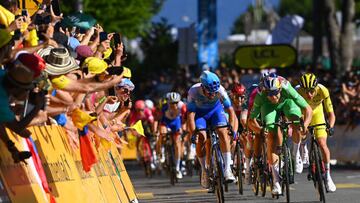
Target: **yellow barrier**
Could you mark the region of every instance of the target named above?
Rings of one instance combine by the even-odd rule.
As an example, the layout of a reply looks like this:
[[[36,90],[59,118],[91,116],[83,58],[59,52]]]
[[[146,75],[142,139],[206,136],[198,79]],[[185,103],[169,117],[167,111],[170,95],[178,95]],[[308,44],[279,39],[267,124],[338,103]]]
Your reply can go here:
[[[51,194],[55,197],[56,202],[124,202],[137,202],[137,198],[132,184],[124,166],[120,155],[115,147],[111,148],[112,159],[109,152],[100,146],[97,150],[98,163],[94,165],[89,173],[85,173],[82,168],[81,160],[79,150],[73,151],[67,141],[67,136],[64,130],[60,126],[53,125],[51,126],[33,127],[28,129],[32,132],[32,137],[36,146],[51,190]],[[44,192],[36,172],[31,167],[30,160],[28,165],[22,164],[14,164],[10,154],[5,147],[4,143],[0,142],[0,175],[7,192],[0,191],[1,196],[7,196],[13,202],[49,202],[49,195]],[[26,149],[23,139],[9,131],[10,138],[14,141],[16,146],[20,151]],[[118,168],[119,176],[117,173]]]

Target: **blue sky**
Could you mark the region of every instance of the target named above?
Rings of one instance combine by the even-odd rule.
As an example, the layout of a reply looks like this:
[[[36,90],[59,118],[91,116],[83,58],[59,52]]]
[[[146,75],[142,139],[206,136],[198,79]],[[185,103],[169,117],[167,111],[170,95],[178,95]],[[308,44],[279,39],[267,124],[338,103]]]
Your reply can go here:
[[[162,17],[167,18],[169,23],[177,27],[184,27],[189,25],[192,23],[197,21],[197,0],[166,0],[161,11],[153,19],[154,22],[158,21]],[[217,0],[218,29],[218,33],[219,39],[224,39],[230,34],[230,30],[233,23],[240,14],[246,11],[247,7],[252,4],[256,0]],[[271,5],[276,8],[280,0],[264,0],[266,5]]]

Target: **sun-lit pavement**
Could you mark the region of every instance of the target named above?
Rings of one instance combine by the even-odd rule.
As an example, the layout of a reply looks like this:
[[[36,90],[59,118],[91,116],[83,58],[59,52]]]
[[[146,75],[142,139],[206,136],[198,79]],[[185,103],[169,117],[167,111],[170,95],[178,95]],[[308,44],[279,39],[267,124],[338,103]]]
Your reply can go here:
[[[173,203],[200,202],[216,202],[215,195],[213,194],[208,194],[206,190],[202,189],[199,185],[199,176],[195,175],[192,177],[186,176],[181,180],[175,186],[171,186],[169,180],[165,174],[152,176],[154,178],[146,178],[143,171],[136,162],[132,161],[133,162],[125,162],[127,169],[136,191],[140,202],[169,202]],[[341,203],[360,203],[360,168],[352,167],[337,167],[332,169],[332,177],[338,188],[336,193],[326,193],[326,202]],[[305,173],[295,176],[295,184],[291,184],[291,202],[301,202],[303,203],[318,202],[318,198],[316,195],[315,190],[311,182],[307,181]],[[270,192],[267,192],[265,197],[255,197],[250,186],[245,186],[244,195],[239,195],[236,190],[237,188],[235,184],[229,186],[229,192],[225,193],[225,202],[286,202],[285,198],[281,196],[278,200],[271,198]]]

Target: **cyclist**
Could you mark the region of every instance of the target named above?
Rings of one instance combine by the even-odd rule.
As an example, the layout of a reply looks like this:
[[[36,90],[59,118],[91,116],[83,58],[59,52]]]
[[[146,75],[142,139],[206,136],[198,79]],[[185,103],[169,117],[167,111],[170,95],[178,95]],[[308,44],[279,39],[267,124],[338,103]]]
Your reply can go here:
[[[186,105],[181,101],[181,97],[179,93],[175,92],[171,92],[166,94],[167,102],[162,108],[162,115],[160,127],[160,132],[159,141],[161,147],[162,137],[168,133],[168,128],[174,136],[175,151],[175,155],[176,177],[181,180],[182,174],[180,168],[181,157],[182,145],[181,139],[182,129],[182,124],[184,121],[184,117],[186,113]]]
[[[314,133],[317,140],[320,146],[324,159],[327,178],[327,188],[332,192],[336,192],[336,187],[331,178],[330,173],[330,152],[326,143],[327,139],[327,134],[333,135],[334,130],[334,126],[336,118],[333,109],[333,107],[328,89],[323,85],[318,83],[317,77],[311,73],[306,73],[301,76],[300,81],[300,85],[297,86],[297,90],[305,99],[309,104],[313,110],[313,114],[310,126],[313,125],[325,123],[324,108],[327,114],[329,122],[329,131],[327,132],[325,126],[320,126],[316,127]],[[304,145],[304,155],[303,160],[308,164],[309,160],[308,151],[306,145]]]
[[[273,124],[279,117],[279,112],[282,111],[288,120],[298,120],[302,115],[302,111],[304,111],[304,128],[301,130],[299,125],[292,125],[293,133],[293,141],[299,146],[301,134],[305,134],[305,131],[309,125],[311,120],[312,112],[311,108],[304,99],[291,85],[287,80],[279,76],[274,75],[272,76],[267,76],[264,80],[264,90],[256,95],[253,107],[251,111],[249,122],[252,126],[255,133],[259,134],[264,129],[258,123],[256,119],[261,113],[261,120],[266,126],[268,151],[267,155],[272,168],[273,184],[273,188],[272,193],[275,195],[281,194],[282,190],[280,184],[278,156],[282,143],[282,136]],[[299,173],[301,168],[303,167],[296,164],[295,170]]]
[[[209,71],[203,71],[200,77],[200,82],[191,87],[188,93],[188,102],[187,106],[189,112],[187,117],[189,126],[190,135],[192,135],[196,127],[199,131],[198,141],[196,147],[196,152],[202,169],[201,178],[201,185],[205,188],[209,188],[209,184],[208,175],[206,171],[207,166],[210,164],[210,141],[206,136],[207,123],[211,125],[211,127],[215,127],[220,139],[220,147],[224,160],[225,168],[224,175],[226,182],[233,182],[235,179],[230,166],[231,162],[230,143],[228,135],[228,128],[226,127],[228,123],[224,110],[225,109],[229,115],[229,124],[235,129],[234,123],[237,122],[233,107],[232,106],[231,101],[225,89],[220,84],[220,80],[217,75]],[[202,150],[205,143],[205,155]],[[204,159],[206,154],[206,160]]]
[[[250,183],[250,164],[252,145],[252,138],[247,135],[249,134],[242,133],[246,128],[247,126],[248,109],[247,102],[246,88],[243,84],[235,83],[232,88],[230,96],[236,116],[240,122],[236,122],[235,125],[235,129],[239,129],[237,131],[243,135],[240,137],[245,156],[245,180],[249,185]]]

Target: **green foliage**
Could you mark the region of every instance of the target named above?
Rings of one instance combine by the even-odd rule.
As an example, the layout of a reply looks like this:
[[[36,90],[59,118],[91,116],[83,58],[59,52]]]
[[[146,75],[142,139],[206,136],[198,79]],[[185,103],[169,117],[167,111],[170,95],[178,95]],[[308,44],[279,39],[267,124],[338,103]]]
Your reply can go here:
[[[163,4],[164,0],[96,0],[83,0],[84,12],[91,15],[96,18],[98,22],[102,25],[107,32],[119,32],[128,37],[129,38],[133,38],[137,37],[141,34],[149,27],[151,19],[161,8]],[[67,14],[75,11],[76,0],[68,0],[62,4],[62,8],[65,14]]]
[[[283,17],[287,15],[290,15],[295,14],[299,15],[305,19],[304,30],[309,33],[312,33],[312,29],[313,25],[312,20],[313,15],[312,11],[313,5],[313,0],[300,0],[302,1],[296,0],[280,0],[278,11],[280,16]]]
[[[151,73],[159,74],[165,70],[168,71],[174,70],[178,67],[177,60],[178,42],[174,40],[171,34],[171,29],[173,26],[169,24],[166,19],[162,18],[160,22],[152,23],[151,29],[145,33],[142,37],[141,41],[140,46],[143,51],[145,55],[141,69],[141,75],[145,75]]]
[[[231,29],[231,34],[235,34],[244,33],[245,31],[244,20],[245,16],[245,12],[239,16],[235,21]],[[254,10],[252,6],[249,6],[247,9],[247,11],[252,13]]]

